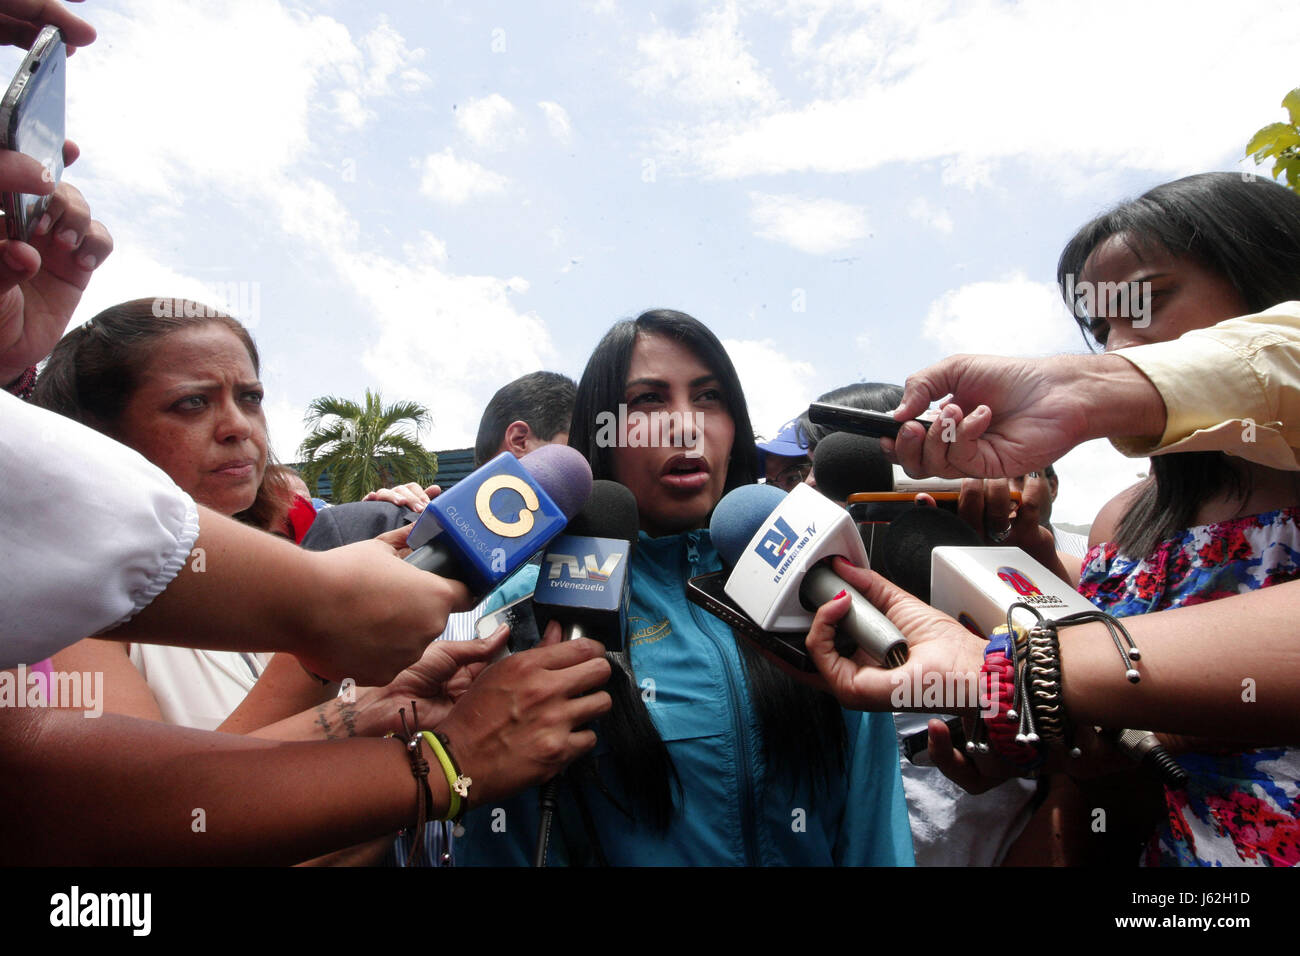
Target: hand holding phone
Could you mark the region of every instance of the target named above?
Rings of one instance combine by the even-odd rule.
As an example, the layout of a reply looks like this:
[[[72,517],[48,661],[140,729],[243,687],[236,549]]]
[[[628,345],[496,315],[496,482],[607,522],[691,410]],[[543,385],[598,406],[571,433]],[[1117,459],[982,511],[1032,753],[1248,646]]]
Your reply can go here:
[[[42,30],[0,101],[0,148],[22,153],[38,161],[45,171],[44,181],[57,185],[61,178],[64,165],[66,47],[58,29],[49,25]],[[0,206],[3,210],[8,238],[27,240],[45,212],[53,190],[34,193],[7,190],[0,194]]]
[[[809,418],[812,423],[824,425],[836,430],[878,438],[896,438],[901,427],[906,422],[895,420],[890,414],[828,403],[816,402],[809,405]],[[923,419],[912,419],[928,430],[931,423]]]

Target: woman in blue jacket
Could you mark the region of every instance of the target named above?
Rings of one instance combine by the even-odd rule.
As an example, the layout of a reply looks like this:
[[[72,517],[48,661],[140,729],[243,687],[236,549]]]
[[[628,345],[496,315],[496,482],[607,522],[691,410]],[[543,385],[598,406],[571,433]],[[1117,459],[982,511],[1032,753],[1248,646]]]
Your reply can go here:
[[[712,510],[724,493],[757,478],[757,458],[746,404],[734,367],[718,339],[695,318],[663,309],[615,325],[594,350],[579,386],[569,443],[588,455],[595,477],[617,480],[634,492],[641,528],[633,563],[626,653],[617,656],[611,687],[616,711],[600,723],[596,756],[572,767],[559,789],[559,806],[551,840],[550,863],[633,865],[911,865],[912,851],[890,716],[843,712],[831,699],[795,683],[719,620],[685,599],[687,578],[722,568],[706,527]],[[478,807],[466,819],[459,860],[470,865],[524,865],[531,861],[537,833],[538,801],[534,791],[500,805]]]

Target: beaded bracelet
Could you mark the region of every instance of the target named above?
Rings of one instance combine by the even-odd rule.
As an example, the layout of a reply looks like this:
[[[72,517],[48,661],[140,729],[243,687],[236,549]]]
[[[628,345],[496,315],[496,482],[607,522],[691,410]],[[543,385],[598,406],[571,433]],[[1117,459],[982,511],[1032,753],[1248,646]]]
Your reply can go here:
[[[12,394],[24,401],[30,401],[37,377],[35,366],[30,366],[18,378],[3,387]]]
[[[1000,627],[991,635],[980,676],[996,691],[988,697],[990,705],[996,704],[996,712],[981,721],[967,746],[968,752],[987,752],[991,746],[1004,759],[1023,770],[1033,771],[1042,765],[1049,745],[1064,741],[1071,756],[1079,757],[1079,750],[1072,745],[1072,734],[1064,706],[1058,629],[1096,621],[1105,624],[1125,666],[1126,679],[1136,684],[1141,678],[1133,662],[1140,660],[1140,651],[1121,621],[1099,610],[1080,612],[1053,620],[1045,619],[1035,606],[1017,602],[1008,609],[1006,627]],[[1013,611],[1022,608],[1033,614],[1037,622],[1027,631],[1013,623]],[[1009,677],[1012,685],[1009,702],[1005,683]]]

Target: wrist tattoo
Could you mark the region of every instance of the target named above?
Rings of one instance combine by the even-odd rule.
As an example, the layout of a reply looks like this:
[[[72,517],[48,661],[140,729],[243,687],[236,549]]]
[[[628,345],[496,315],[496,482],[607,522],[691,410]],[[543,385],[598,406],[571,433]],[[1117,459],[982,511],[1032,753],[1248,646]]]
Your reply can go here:
[[[332,740],[357,736],[355,705],[345,700],[339,699],[318,705],[316,708],[317,718],[314,722],[322,728],[326,738]],[[329,712],[331,706],[335,707],[338,724],[331,722]]]

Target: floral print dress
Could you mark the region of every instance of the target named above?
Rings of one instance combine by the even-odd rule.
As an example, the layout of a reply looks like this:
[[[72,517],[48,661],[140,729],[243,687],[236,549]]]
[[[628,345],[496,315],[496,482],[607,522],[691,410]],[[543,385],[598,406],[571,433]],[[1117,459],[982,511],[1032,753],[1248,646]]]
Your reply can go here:
[[[1225,865],[1290,866],[1300,864],[1300,749],[1276,746],[1229,754],[1180,754],[1177,759],[1190,775],[1186,790],[1165,790],[1168,821],[1160,827],[1146,851],[1146,865],[1208,866]],[[1111,543],[1094,546],[1085,557],[1079,591],[1098,607],[1120,617],[1197,604],[1300,578],[1300,508],[1290,508],[1189,528],[1162,542],[1153,553],[1140,560],[1119,553]],[[1249,641],[1248,625],[1243,621],[1242,641]],[[1300,613],[1296,637],[1300,641]]]

